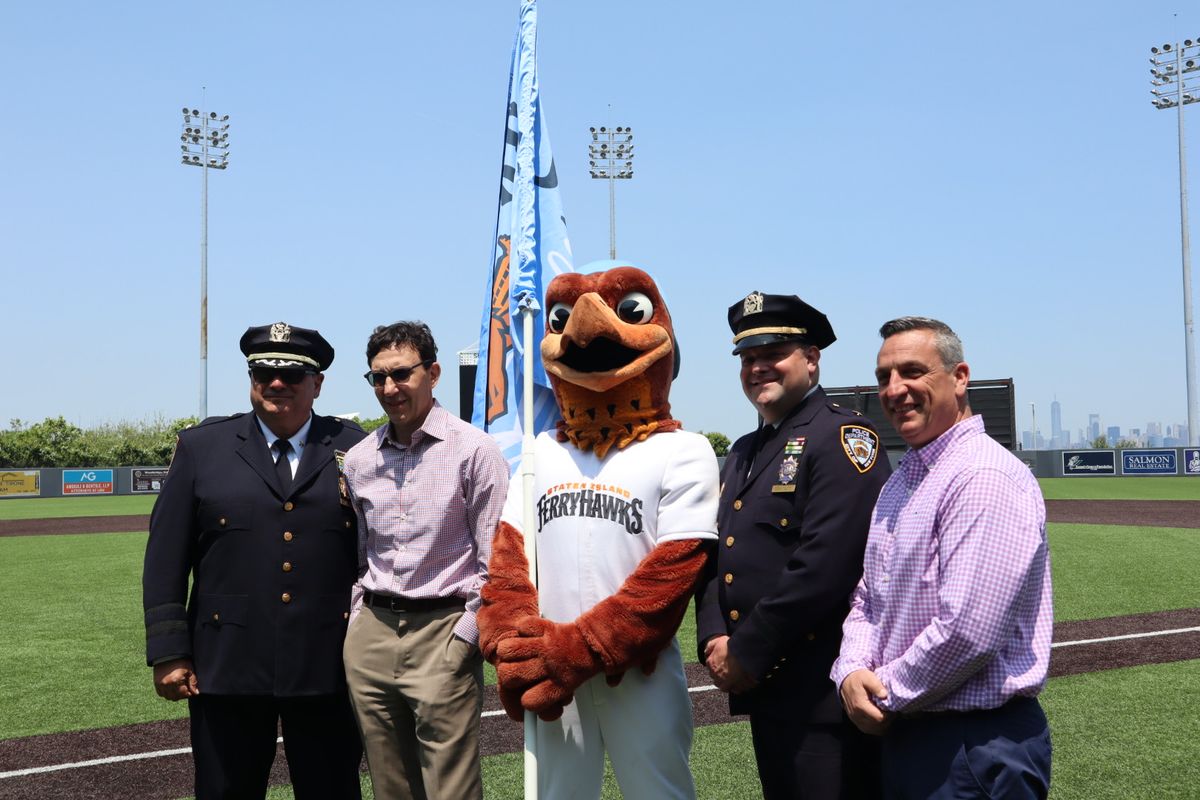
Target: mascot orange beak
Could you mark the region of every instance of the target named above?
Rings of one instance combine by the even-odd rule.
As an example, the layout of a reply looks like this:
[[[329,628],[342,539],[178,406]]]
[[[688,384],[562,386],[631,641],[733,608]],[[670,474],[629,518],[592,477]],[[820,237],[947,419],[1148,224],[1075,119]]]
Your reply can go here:
[[[541,346],[542,358],[546,371],[560,380],[596,392],[603,392],[647,371],[653,365],[673,351],[672,339],[668,330],[657,324],[632,324],[622,321],[597,292],[589,292],[579,296],[561,333],[546,333]]]

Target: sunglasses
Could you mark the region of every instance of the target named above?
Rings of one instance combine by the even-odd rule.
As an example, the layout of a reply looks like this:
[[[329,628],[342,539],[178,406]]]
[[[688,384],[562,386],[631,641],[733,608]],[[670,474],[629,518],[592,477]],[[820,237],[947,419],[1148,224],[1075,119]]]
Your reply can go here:
[[[377,388],[383,387],[389,377],[397,384],[405,383],[412,375],[416,369],[423,367],[427,369],[434,363],[434,359],[428,359],[407,367],[398,368],[388,371],[370,371],[364,374],[364,377],[371,386]]]
[[[261,367],[251,367],[248,372],[254,382],[264,385],[269,385],[277,378],[287,385],[292,386],[296,385],[303,381],[306,376],[316,374],[314,370],[291,368]]]

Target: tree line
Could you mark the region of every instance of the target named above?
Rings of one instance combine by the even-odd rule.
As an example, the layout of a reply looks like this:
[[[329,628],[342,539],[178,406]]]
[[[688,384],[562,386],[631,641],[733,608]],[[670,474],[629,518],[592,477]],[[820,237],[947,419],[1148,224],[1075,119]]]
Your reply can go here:
[[[108,423],[89,429],[80,428],[60,416],[33,423],[15,419],[10,421],[9,429],[0,431],[0,468],[47,468],[143,466],[163,466],[169,463],[179,431],[197,424],[198,418],[190,417],[168,420],[160,418],[151,421]],[[726,455],[730,441],[721,433],[705,433],[718,456]],[[386,416],[361,420],[359,424],[368,432],[388,422]]]

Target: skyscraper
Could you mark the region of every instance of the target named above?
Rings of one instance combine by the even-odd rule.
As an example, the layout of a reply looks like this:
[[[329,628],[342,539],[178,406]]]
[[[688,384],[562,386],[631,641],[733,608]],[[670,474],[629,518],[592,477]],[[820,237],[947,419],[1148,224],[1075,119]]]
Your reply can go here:
[[[1055,398],[1051,405],[1051,436],[1050,449],[1062,449],[1065,445],[1061,420],[1061,405]]]
[[[1099,414],[1089,414],[1089,419],[1087,433],[1087,439],[1092,442],[1100,436],[1100,429]]]

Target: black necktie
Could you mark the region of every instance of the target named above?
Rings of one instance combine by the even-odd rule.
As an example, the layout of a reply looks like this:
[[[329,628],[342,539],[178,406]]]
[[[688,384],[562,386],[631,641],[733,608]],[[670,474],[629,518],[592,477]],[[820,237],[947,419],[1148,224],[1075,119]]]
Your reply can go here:
[[[769,443],[773,440],[779,429],[779,427],[770,424],[764,423],[758,432],[758,437],[756,445],[756,452],[760,452],[766,448]]]
[[[275,470],[282,490],[285,496],[290,492],[293,478],[290,463],[288,457],[292,449],[289,440],[280,438],[272,446],[277,452],[275,463]]]
[[[758,460],[761,453],[769,444],[780,428],[770,424],[764,423],[760,428],[757,434],[755,445],[746,474],[749,476]]]

